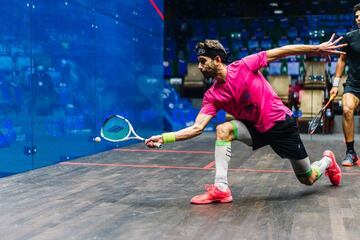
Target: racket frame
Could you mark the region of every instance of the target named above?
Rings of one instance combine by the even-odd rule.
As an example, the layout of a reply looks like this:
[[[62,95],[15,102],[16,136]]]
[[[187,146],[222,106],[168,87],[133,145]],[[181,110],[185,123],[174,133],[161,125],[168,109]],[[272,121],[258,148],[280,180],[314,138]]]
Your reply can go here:
[[[120,142],[133,139],[137,139],[143,141],[145,141],[145,138],[139,136],[135,131],[131,123],[125,118],[119,115],[111,115],[105,120],[103,125],[102,125],[100,133],[101,137],[108,141],[115,142]],[[129,127],[129,131],[127,135],[123,138],[119,139],[116,140],[105,137],[103,133],[103,129],[107,121],[112,118],[118,118],[126,122],[126,125],[127,123]],[[131,133],[135,136],[130,136],[131,134]]]
[[[314,133],[317,128],[321,123],[321,121],[324,111],[320,111],[315,118],[313,118],[309,123],[308,132],[311,136]],[[316,119],[319,119],[318,122],[315,127],[311,127]]]
[[[311,136],[313,134],[321,122],[321,120],[325,111],[328,106],[336,96],[334,93],[333,95],[331,95],[329,99],[325,105],[324,105],[316,116],[317,117],[313,118],[309,123],[308,132]],[[319,119],[319,123],[317,124],[316,125],[312,130],[310,130],[310,126],[311,126],[314,120],[317,120],[315,119]]]
[[[113,142],[119,142],[135,139],[145,142],[146,139],[142,137],[139,136],[135,131],[131,123],[126,118],[119,115],[111,115],[105,120],[101,128],[100,133],[101,137],[108,141]],[[128,125],[129,127],[129,131],[127,135],[123,138],[119,139],[116,140],[105,137],[103,133],[103,129],[107,121],[112,118],[118,118],[125,121]],[[158,143],[154,143],[154,144],[157,148],[161,148],[162,146],[162,144]],[[130,137],[131,133],[135,136]]]

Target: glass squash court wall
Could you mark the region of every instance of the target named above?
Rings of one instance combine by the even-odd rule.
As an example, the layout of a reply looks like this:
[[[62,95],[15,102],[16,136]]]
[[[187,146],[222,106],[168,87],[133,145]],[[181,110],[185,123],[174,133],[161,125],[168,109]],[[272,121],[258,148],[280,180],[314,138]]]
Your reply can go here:
[[[126,1],[110,0],[106,1],[86,0],[67,1],[63,0],[16,0],[10,1],[0,0],[0,159],[0,177],[29,170],[132,143],[115,144],[103,141],[99,143],[94,142],[102,122],[108,115],[117,114],[127,117],[140,135],[146,136],[161,132],[163,127],[163,105],[161,97],[163,86],[163,21],[156,9],[163,10],[163,0],[148,1],[138,0]]]

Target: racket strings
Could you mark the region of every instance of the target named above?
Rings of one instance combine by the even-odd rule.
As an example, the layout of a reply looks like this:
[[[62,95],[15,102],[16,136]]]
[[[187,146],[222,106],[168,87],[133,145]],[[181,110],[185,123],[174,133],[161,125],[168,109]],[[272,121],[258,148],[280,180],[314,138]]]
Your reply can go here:
[[[130,122],[126,119],[125,118],[118,115],[115,115],[111,116],[104,122],[100,132],[102,137],[107,140],[113,142],[118,142],[133,139],[142,140],[140,141],[145,141],[145,139],[144,138],[139,136],[134,130]],[[155,143],[153,145],[159,148],[162,146],[161,143]],[[129,136],[132,134],[134,136]]]
[[[113,126],[108,129],[106,129],[106,131],[111,132],[113,132],[118,133],[118,132],[123,130],[125,128],[122,126],[114,125],[116,126]]]
[[[308,132],[311,134],[315,132],[315,131],[319,125],[322,125],[322,120],[323,114],[321,113],[318,115],[313,119],[309,122]]]
[[[128,123],[123,119],[115,117],[112,117],[105,122],[102,129],[102,134],[105,138],[112,139],[118,139],[118,140],[126,138],[130,133],[131,129]]]
[[[311,134],[313,134],[318,126],[321,125],[322,127],[323,123],[323,113],[324,113],[326,109],[335,97],[337,95],[331,95],[329,100],[328,101],[320,111],[316,117],[309,122],[308,132]]]

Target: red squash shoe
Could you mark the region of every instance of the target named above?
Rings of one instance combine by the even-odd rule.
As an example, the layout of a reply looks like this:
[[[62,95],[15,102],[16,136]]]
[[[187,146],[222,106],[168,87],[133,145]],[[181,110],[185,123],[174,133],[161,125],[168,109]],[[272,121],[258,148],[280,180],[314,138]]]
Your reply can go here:
[[[326,175],[328,176],[330,181],[334,186],[338,186],[341,182],[342,174],[341,169],[337,163],[336,160],[335,156],[333,152],[329,150],[325,150],[327,151],[324,151],[323,156],[329,157],[331,159],[331,163],[330,166],[326,169],[325,174]]]
[[[202,194],[194,196],[191,200],[192,205],[193,204],[209,204],[214,202],[223,203],[229,203],[233,200],[231,192],[229,188],[224,192],[219,189],[214,185],[213,184],[211,185],[205,185],[206,192]]]

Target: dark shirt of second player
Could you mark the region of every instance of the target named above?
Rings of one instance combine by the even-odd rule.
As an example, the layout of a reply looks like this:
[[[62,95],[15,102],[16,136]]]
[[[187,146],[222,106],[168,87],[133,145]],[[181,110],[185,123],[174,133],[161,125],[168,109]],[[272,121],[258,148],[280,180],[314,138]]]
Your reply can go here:
[[[359,87],[360,89],[360,30],[358,29],[359,30],[352,31],[348,33],[344,37],[343,41],[349,45],[343,49],[346,53],[346,63],[349,67],[348,78],[346,81],[346,83],[352,86]]]

